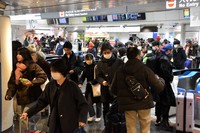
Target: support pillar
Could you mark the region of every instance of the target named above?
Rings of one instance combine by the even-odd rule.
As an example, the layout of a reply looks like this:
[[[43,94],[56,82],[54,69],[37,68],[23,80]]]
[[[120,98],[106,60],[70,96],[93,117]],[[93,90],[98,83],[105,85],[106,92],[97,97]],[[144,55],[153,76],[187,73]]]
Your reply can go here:
[[[185,44],[185,34],[186,24],[181,24],[181,40],[180,41],[182,46],[186,45]]]
[[[2,132],[6,130],[12,126],[13,124],[13,101],[5,101],[5,94],[7,90],[7,83],[11,74],[12,66],[12,56],[11,31],[11,25],[10,18],[6,16],[0,16],[0,56],[0,95],[1,99],[0,104],[0,131]]]

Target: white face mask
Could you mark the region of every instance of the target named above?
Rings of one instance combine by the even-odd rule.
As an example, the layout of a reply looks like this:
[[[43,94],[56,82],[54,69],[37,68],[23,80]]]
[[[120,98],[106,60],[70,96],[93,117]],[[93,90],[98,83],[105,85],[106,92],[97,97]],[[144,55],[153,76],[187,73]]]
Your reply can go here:
[[[156,49],[156,47],[152,47],[152,50],[155,51]]]
[[[105,54],[103,55],[105,59],[110,59],[112,55],[112,53],[108,54]]]
[[[62,76],[60,73],[56,72],[51,72],[51,75],[54,80],[60,80]]]
[[[174,45],[174,48],[177,48],[178,46],[179,45]]]
[[[142,46],[140,46],[136,47],[140,50],[142,50]]]
[[[91,65],[93,63],[92,60],[87,60],[85,61],[87,65]]]
[[[152,50],[147,50],[147,53],[152,53]]]

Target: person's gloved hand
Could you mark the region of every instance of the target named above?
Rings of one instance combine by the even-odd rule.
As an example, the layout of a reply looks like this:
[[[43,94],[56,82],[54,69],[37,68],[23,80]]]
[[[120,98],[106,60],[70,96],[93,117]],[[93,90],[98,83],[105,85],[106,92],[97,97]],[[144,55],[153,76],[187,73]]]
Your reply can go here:
[[[11,96],[7,95],[5,96],[5,100],[11,100],[13,98]]]

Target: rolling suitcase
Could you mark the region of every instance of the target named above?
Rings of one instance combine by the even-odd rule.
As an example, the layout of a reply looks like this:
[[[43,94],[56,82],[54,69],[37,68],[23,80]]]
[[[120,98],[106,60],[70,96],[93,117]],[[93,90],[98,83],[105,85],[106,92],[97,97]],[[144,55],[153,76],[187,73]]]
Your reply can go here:
[[[178,94],[177,99],[176,116],[176,128],[177,132],[192,133],[194,125],[194,95],[193,93],[189,93],[185,92],[187,93],[182,93]]]
[[[29,121],[28,123],[28,118],[25,120],[20,118],[19,121],[19,133],[47,133],[39,130],[29,130],[29,123],[28,125]],[[23,129],[23,127],[24,127],[24,128]]]

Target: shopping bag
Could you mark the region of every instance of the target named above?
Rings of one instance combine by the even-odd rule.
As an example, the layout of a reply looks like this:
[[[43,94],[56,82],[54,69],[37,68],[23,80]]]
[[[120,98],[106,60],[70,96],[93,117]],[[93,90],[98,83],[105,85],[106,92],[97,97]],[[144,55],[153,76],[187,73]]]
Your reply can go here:
[[[96,97],[101,96],[101,85],[98,83],[90,86],[92,86],[93,97]]]

